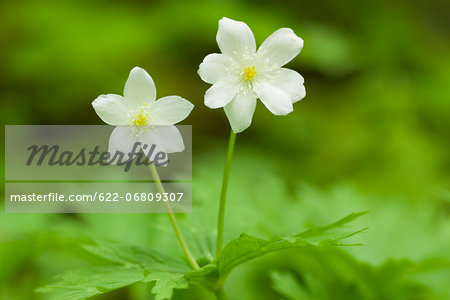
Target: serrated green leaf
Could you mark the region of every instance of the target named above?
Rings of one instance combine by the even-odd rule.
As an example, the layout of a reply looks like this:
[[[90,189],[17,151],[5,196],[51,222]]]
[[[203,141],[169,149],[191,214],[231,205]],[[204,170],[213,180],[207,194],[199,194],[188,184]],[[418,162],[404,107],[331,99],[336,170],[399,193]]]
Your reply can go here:
[[[43,293],[52,293],[54,299],[81,299],[101,294],[142,281],[147,282],[155,281],[155,286],[152,291],[157,295],[157,299],[170,299],[174,288],[186,288],[188,284],[187,280],[183,278],[183,274],[191,269],[182,259],[165,255],[153,250],[149,251],[136,247],[105,243],[97,243],[97,245],[83,245],[86,250],[95,255],[113,263],[115,265],[97,266],[79,270],[70,271],[61,275],[61,280],[38,289],[36,291]]]
[[[223,277],[230,273],[235,267],[248,261],[262,256],[272,252],[293,248],[301,248],[319,246],[333,246],[340,245],[339,241],[349,237],[365,229],[360,230],[347,233],[337,232],[330,235],[329,231],[340,227],[354,220],[365,213],[352,214],[332,224],[325,226],[320,226],[311,228],[297,235],[285,237],[276,237],[269,240],[260,239],[243,233],[239,238],[233,240],[225,246],[217,262],[217,267],[221,277]]]
[[[133,246],[126,246],[115,244],[97,242],[97,245],[83,245],[84,248],[91,253],[109,261],[120,264],[127,265],[129,264],[136,265],[149,272],[167,272],[184,273],[190,270],[189,266],[182,260],[177,257],[165,255],[154,250],[149,251],[149,250]]]
[[[323,226],[316,226],[309,229],[295,236],[305,238],[319,237],[323,237],[325,233],[337,228],[339,228],[355,220],[361,216],[366,214],[369,212],[361,212],[359,213],[353,213],[331,224]]]
[[[266,240],[243,234],[237,239],[233,240],[226,245],[222,252],[217,264],[219,273],[223,276],[228,274],[233,269],[239,265],[251,260],[272,252],[285,249],[312,246],[314,246],[303,239],[297,238],[294,239],[290,238],[278,238],[270,240]]]
[[[79,270],[75,270],[67,272],[61,275],[61,280],[52,284],[36,289],[37,292],[44,293],[53,293],[51,300],[52,299],[81,299],[101,294],[123,287],[127,286],[145,279],[142,268],[131,266],[111,265],[109,266],[97,266]]]
[[[143,280],[143,282],[156,282],[152,289],[152,293],[155,294],[155,300],[162,300],[171,299],[173,294],[173,289],[183,289],[187,288],[189,284],[185,278],[183,273],[158,272],[153,272],[146,276]]]

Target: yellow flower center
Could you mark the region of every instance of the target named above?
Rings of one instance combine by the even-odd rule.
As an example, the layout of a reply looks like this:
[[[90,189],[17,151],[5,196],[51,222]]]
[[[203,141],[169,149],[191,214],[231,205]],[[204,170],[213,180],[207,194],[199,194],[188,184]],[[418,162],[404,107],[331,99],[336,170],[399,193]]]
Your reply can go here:
[[[148,107],[152,104],[145,102],[140,106],[138,106],[136,110],[132,111],[129,116],[129,120],[130,120],[129,124],[133,126],[145,126],[150,124],[152,120],[150,114],[149,116]]]
[[[253,67],[246,67],[244,70],[244,79],[248,81],[251,81],[257,73],[255,69],[255,66],[251,66]]]
[[[142,126],[147,124],[147,117],[145,116],[141,113],[137,115],[132,122],[134,124],[132,125]]]

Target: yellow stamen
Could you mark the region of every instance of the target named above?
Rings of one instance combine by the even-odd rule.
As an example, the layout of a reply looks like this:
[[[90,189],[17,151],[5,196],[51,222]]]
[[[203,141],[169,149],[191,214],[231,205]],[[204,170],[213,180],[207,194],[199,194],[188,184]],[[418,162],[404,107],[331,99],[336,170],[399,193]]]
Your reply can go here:
[[[255,66],[251,66],[253,67],[246,67],[244,70],[244,79],[248,81],[251,81],[257,73],[255,69]]]
[[[132,122],[134,126],[135,125],[142,126],[147,124],[147,117],[142,114],[138,114],[134,119]]]

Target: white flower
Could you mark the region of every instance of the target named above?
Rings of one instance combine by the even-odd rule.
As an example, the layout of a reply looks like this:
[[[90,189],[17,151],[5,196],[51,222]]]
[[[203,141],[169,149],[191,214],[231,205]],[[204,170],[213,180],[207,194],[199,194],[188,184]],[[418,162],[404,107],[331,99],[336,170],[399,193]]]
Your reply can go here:
[[[198,72],[202,80],[213,85],[208,89],[205,95],[205,104],[211,108],[217,108],[224,107],[225,112],[235,133],[241,132],[250,126],[256,105],[256,99],[259,98],[268,109],[275,115],[285,115],[293,111],[293,104],[305,97],[304,78],[293,70],[281,67],[298,55],[303,46],[303,41],[290,28],[282,28],[276,31],[267,38],[257,50],[254,36],[250,28],[244,23],[226,18],[222,18],[219,22],[219,27],[216,39],[222,54],[211,54],[205,57],[199,68]]]
[[[151,149],[154,154],[160,151],[167,153],[180,152],[184,150],[184,144],[180,133],[177,128],[173,125],[185,119],[190,113],[194,106],[188,101],[178,96],[169,96],[161,98],[156,101],[156,88],[152,79],[148,73],[142,68],[136,67],[131,70],[124,89],[124,96],[117,95],[113,94],[101,95],[92,102],[93,107],[100,118],[107,124],[118,126],[113,131],[110,136],[108,152],[113,154],[119,151],[123,153],[130,153],[135,143],[140,142],[141,148],[148,157],[152,156]],[[152,150],[150,145],[155,145],[157,149]],[[142,146],[147,144],[147,148]]]

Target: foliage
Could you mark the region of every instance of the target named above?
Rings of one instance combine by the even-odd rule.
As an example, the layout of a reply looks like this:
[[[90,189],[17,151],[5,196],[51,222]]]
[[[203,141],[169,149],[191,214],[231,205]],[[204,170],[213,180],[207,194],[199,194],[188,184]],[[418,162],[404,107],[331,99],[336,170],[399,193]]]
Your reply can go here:
[[[325,235],[331,230],[340,227],[357,218],[360,214],[352,214],[330,225],[311,228],[294,236],[282,237],[276,237],[270,240],[265,240],[243,234],[238,238],[231,241],[227,244],[216,262],[212,262],[198,270],[188,271],[188,265],[170,256],[164,255],[153,250],[149,251],[135,247],[130,247],[109,244],[87,245],[83,248],[95,255],[116,264],[90,267],[65,273],[61,276],[61,281],[37,289],[38,292],[53,293],[53,299],[80,299],[101,294],[139,282],[155,282],[152,291],[158,300],[171,299],[174,289],[186,289],[189,283],[202,285],[214,292],[220,290],[228,274],[236,267],[248,261],[273,252],[294,248],[324,247],[338,245],[340,241],[357,233],[336,234],[332,238]],[[314,239],[327,237],[317,243]]]

